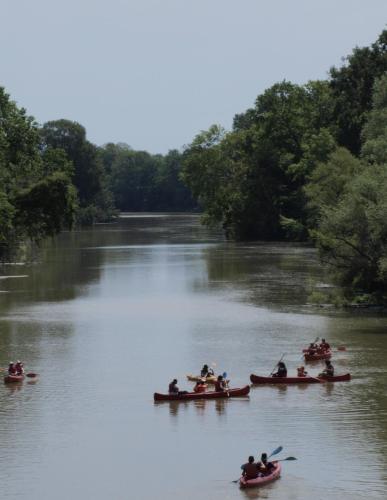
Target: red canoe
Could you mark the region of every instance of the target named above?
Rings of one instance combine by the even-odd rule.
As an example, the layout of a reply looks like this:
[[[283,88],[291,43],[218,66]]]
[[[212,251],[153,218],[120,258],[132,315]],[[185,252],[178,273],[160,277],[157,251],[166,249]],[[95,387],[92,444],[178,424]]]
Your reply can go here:
[[[193,392],[184,394],[166,394],[154,393],[154,401],[173,401],[203,399],[211,399],[224,398],[245,396],[249,394],[250,388],[248,385],[242,388],[228,389],[230,390],[222,392],[210,391],[201,393],[197,393]]]
[[[352,377],[348,372],[347,374],[330,377],[312,377],[308,376],[304,377],[269,377],[259,376],[252,374],[250,375],[250,379],[253,384],[299,384],[312,383],[335,382],[349,381]]]
[[[239,481],[240,486],[241,488],[258,487],[266,484],[279,478],[281,473],[281,464],[278,462],[273,462],[275,466],[271,474],[253,479],[247,480],[242,476]]]
[[[4,382],[7,383],[20,382],[24,380],[24,375],[6,375],[4,378]]]
[[[330,359],[332,355],[332,351],[330,350],[325,351],[327,352],[313,354],[305,353],[304,352],[304,357],[305,361],[309,361],[324,360]]]

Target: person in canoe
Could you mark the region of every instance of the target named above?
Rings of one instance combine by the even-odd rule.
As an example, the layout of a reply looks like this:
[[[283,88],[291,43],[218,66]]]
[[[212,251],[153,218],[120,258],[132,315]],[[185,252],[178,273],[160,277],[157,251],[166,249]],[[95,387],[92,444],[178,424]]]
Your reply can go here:
[[[12,360],[9,364],[8,369],[8,374],[11,375],[17,375],[17,372],[15,364],[14,364]]]
[[[330,348],[330,344],[327,342],[326,342],[325,338],[322,338],[321,342],[319,346],[319,351],[320,349],[322,353],[323,352],[328,351]]]
[[[330,360],[326,360],[325,362],[326,366],[322,373],[319,374],[318,377],[323,377],[321,378],[328,377],[333,377],[334,375],[334,368]]]
[[[212,368],[209,368],[207,364],[205,364],[201,370],[201,377],[205,377],[206,378],[214,375],[214,372]]]
[[[215,384],[215,391],[218,392],[223,392],[228,389],[228,384],[226,380],[225,381],[222,375],[219,375]]]
[[[258,464],[258,468],[260,473],[264,476],[269,475],[272,471],[275,466],[273,463],[268,461],[267,453],[262,453],[261,457],[261,461]]]
[[[207,388],[207,385],[204,380],[201,380],[197,381],[195,386],[194,387],[194,392],[199,393],[205,392]]]
[[[24,373],[24,367],[23,363],[19,360],[18,360],[15,365],[16,373],[18,375],[23,375]]]
[[[278,366],[277,372],[272,375],[274,377],[287,377],[287,368],[284,362],[282,361],[280,361],[277,366]]]
[[[168,393],[171,394],[175,394],[179,395],[183,394],[187,394],[187,391],[180,391],[177,385],[177,379],[173,379],[173,381],[169,384]]]
[[[306,371],[304,366],[301,366],[297,368],[297,376],[300,377],[306,377],[308,373],[306,372],[308,371]]]
[[[248,462],[243,465],[242,466],[242,473],[243,477],[247,480],[255,479],[258,477],[259,473],[259,469],[258,464],[255,463],[254,458],[253,456],[249,456],[248,461]]]
[[[317,352],[318,348],[318,346],[313,342],[311,343],[310,344],[308,348],[307,353],[313,355]]]

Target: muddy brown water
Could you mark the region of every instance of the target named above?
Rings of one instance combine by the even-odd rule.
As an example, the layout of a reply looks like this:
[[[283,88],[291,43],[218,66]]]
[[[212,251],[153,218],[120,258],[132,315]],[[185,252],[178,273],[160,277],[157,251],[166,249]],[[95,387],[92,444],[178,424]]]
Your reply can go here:
[[[0,386],[0,483],[4,498],[37,500],[102,499],[127,500],[266,499],[326,499],[335,500],[386,499],[387,474],[387,394],[386,385],[387,317],[368,311],[339,311],[310,304],[310,293],[330,285],[325,271],[319,264],[314,250],[303,245],[258,243],[238,244],[224,241],[220,232],[203,229],[197,216],[173,214],[123,216],[118,223],[61,235],[43,246],[38,261],[30,264],[14,263],[0,267],[0,366],[5,367],[10,359],[23,359],[27,369],[40,374],[37,382]],[[182,389],[193,387],[185,379],[185,373],[197,373],[203,363],[214,363],[219,372],[226,371],[233,387],[248,384],[250,373],[268,374],[284,352],[290,375],[301,363],[300,349],[316,337],[326,337],[333,346],[347,345],[347,352],[335,352],[333,360],[337,373],[352,372],[351,383],[252,388],[249,399],[154,404],[153,391],[165,392],[169,381],[176,376]],[[230,481],[239,478],[240,466],[248,456],[275,449],[279,445],[285,447],[280,457],[297,456],[296,462],[284,462],[282,479],[260,490],[242,491]],[[316,375],[323,365],[309,365],[309,372]]]

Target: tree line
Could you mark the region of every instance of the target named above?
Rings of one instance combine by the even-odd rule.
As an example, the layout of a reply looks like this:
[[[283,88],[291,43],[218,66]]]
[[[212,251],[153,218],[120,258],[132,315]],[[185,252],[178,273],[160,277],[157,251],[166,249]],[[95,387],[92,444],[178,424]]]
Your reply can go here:
[[[254,107],[235,115],[231,132],[216,124],[199,133],[182,151],[172,150],[165,155],[153,155],[145,151],[135,151],[125,143],[109,144],[99,147],[87,140],[85,127],[70,120],[49,121],[41,127],[0,88],[0,254],[26,239],[37,241],[74,225],[110,220],[120,211],[191,211],[201,207],[205,224],[222,224],[227,237],[237,239],[314,241],[324,262],[332,269],[337,280],[350,293],[361,291],[383,301],[387,282],[387,173],[387,30],[369,47],[356,47],[339,68],[332,67],[326,80],[311,81],[302,86],[286,81],[276,83],[256,98]]]
[[[277,83],[257,97],[254,107],[235,116],[231,132],[217,125],[199,133],[185,150],[183,156],[183,178],[203,207],[205,223],[221,224],[229,237],[237,239],[280,240],[313,240],[319,249],[322,260],[329,265],[334,275],[350,296],[356,293],[368,294],[378,301],[386,299],[387,269],[387,31],[383,31],[375,43],[369,47],[355,48],[340,68],[331,67],[328,80],[311,81],[302,86],[286,81]]]
[[[197,209],[197,204],[180,178],[182,153],[173,149],[166,155],[152,155],[144,151],[135,151],[125,144],[107,144],[99,148],[87,140],[85,128],[78,123],[65,119],[50,121],[39,127],[33,117],[27,115],[26,110],[17,106],[0,86],[0,256],[7,255],[23,241],[30,240],[37,242],[48,236],[52,236],[77,224],[87,224],[112,220],[120,210],[135,211],[184,211]]]

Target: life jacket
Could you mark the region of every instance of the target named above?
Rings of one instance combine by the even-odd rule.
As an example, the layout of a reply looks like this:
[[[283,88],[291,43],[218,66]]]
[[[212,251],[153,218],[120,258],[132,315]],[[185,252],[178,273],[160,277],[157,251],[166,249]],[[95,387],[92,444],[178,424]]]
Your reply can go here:
[[[201,393],[206,391],[207,385],[205,384],[196,384],[194,388],[194,392],[197,393]]]

